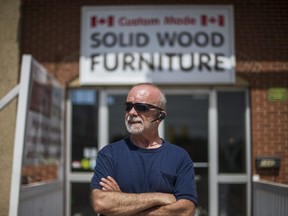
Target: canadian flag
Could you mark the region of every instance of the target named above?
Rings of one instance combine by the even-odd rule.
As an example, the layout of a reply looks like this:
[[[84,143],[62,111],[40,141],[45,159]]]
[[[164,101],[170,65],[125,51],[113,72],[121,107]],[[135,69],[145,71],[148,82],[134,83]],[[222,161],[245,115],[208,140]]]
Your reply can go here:
[[[109,27],[115,26],[114,25],[114,16],[102,17],[92,16],[91,19],[91,27],[96,27],[100,25],[105,25]]]
[[[216,25],[215,24],[219,26],[224,26],[224,17],[223,15],[219,15],[215,17],[213,16],[202,15],[201,18],[201,25],[203,26],[212,25],[210,24],[214,25],[212,24]]]

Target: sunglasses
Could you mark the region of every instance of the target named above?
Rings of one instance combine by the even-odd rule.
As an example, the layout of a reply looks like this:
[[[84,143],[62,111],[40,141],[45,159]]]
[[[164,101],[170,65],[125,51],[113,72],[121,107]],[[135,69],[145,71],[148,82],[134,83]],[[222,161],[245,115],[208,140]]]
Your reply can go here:
[[[147,112],[151,109],[153,109],[164,110],[159,107],[149,104],[145,103],[138,103],[126,102],[125,105],[125,111],[128,112],[133,108],[138,112],[142,112],[143,113]]]

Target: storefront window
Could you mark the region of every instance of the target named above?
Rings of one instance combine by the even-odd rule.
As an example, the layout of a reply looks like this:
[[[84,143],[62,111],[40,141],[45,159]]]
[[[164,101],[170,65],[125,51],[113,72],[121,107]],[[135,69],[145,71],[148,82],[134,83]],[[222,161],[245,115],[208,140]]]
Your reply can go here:
[[[219,173],[246,173],[245,165],[246,163],[245,144],[245,92],[218,92],[218,119],[219,141],[218,155],[219,165]]]
[[[180,146],[186,149],[189,153],[194,162],[208,162],[208,95],[167,95],[167,119],[165,119],[165,136],[167,140]]]
[[[98,116],[97,92],[94,90],[84,90],[79,89],[71,91],[72,113],[72,137],[71,160],[71,172],[92,172],[96,163],[97,150]]]

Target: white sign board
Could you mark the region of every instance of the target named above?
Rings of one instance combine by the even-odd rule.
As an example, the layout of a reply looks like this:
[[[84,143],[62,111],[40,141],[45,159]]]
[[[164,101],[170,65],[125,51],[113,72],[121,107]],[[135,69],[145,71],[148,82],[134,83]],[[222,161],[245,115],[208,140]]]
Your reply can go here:
[[[235,82],[234,32],[234,25],[233,8],[229,6],[172,6],[142,6],[82,7],[80,73],[80,84],[132,84],[140,82],[149,82],[171,84],[179,83],[188,84],[226,84]]]

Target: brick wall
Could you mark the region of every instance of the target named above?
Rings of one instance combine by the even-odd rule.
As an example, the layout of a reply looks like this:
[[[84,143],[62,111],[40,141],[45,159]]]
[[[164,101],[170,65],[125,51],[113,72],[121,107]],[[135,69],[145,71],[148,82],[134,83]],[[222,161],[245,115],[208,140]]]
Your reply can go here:
[[[247,1],[240,6],[235,5],[235,33],[236,37],[237,69],[238,74],[245,78],[249,81],[250,85],[252,127],[252,150],[253,154],[252,159],[253,173],[260,174],[261,178],[269,180],[288,184],[288,101],[285,102],[273,101],[268,100],[268,88],[283,87],[288,89],[288,43],[287,39],[288,27],[288,12],[287,14],[288,5],[286,1],[259,1]],[[257,156],[280,156],[281,160],[281,166],[279,170],[266,170],[256,169],[255,162]]]
[[[236,72],[250,83],[251,102],[252,130],[253,173],[260,173],[262,178],[288,184],[288,102],[274,102],[267,100],[267,89],[273,87],[283,87],[288,88],[288,42],[287,38],[288,32],[288,1],[280,0],[271,1],[267,0],[258,0],[218,1],[206,1],[212,5],[227,4],[234,6],[235,22],[235,44],[237,64]],[[80,7],[84,5],[96,5],[95,1],[41,0],[22,0],[21,53],[31,54],[38,60],[65,85],[78,76],[79,72],[78,66],[80,45]],[[278,173],[261,172],[255,169],[255,156],[273,156],[275,155],[281,156],[281,167]],[[138,4],[149,4],[150,1],[121,1],[97,1],[97,4],[109,5]],[[204,1],[177,1],[177,4],[206,4]],[[150,4],[175,4],[172,0],[161,1],[153,0]]]

